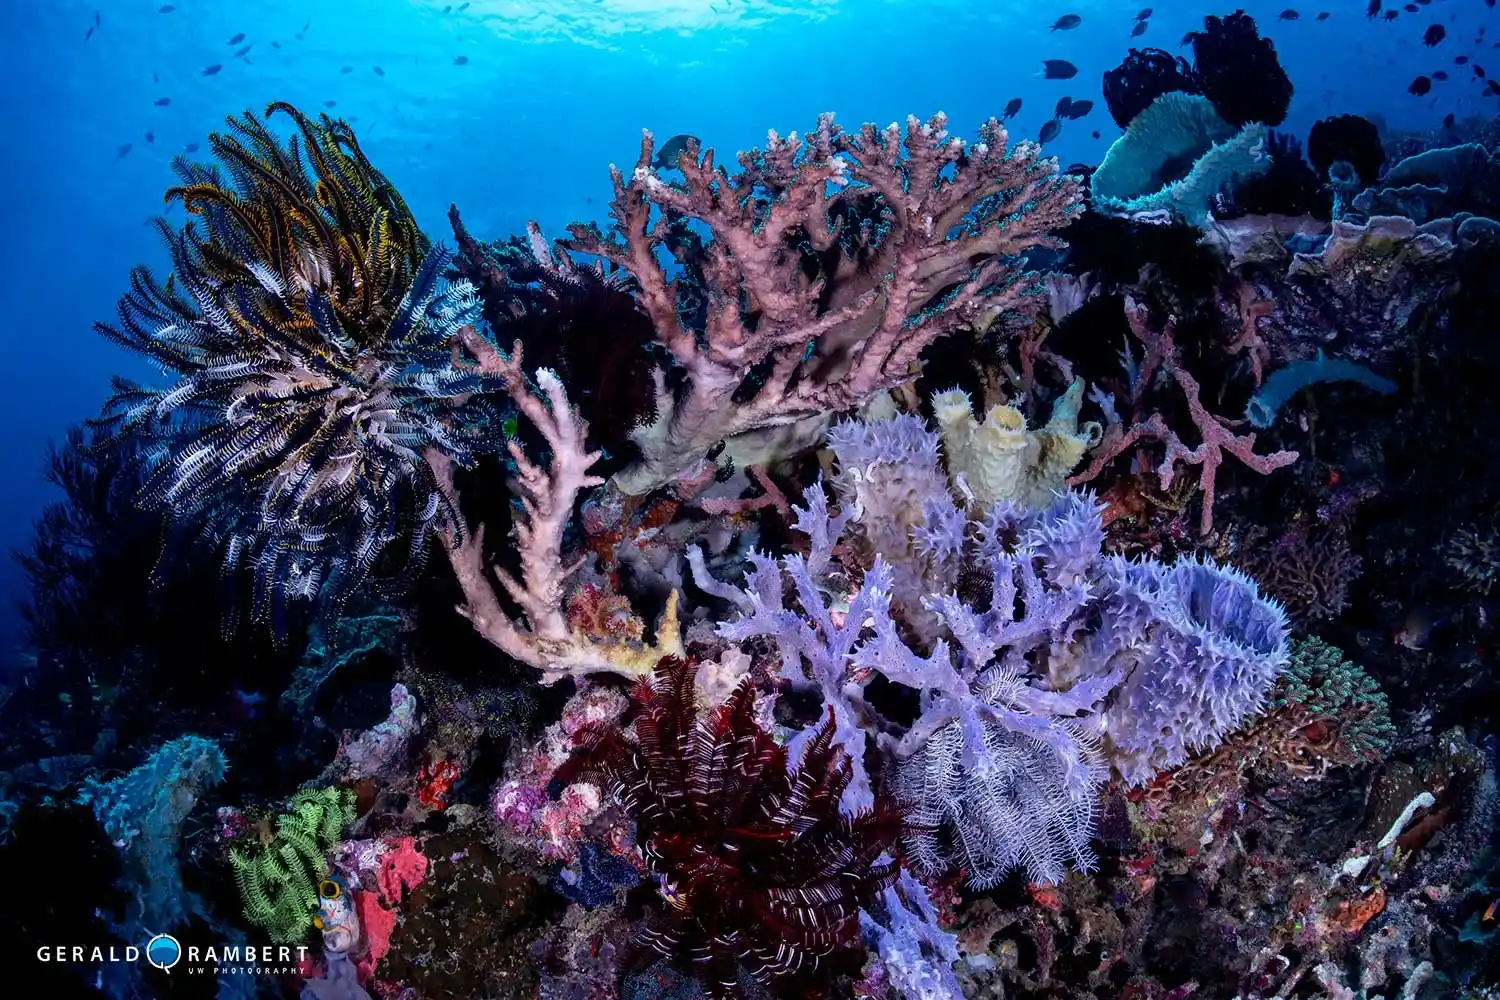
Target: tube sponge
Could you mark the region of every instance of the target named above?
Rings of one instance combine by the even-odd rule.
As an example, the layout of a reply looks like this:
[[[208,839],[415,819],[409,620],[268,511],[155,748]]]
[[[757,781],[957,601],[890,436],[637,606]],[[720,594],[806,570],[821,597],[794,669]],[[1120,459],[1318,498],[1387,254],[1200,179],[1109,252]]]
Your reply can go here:
[[[1341,381],[1357,382],[1382,394],[1389,394],[1397,389],[1394,383],[1355,363],[1341,359],[1329,359],[1320,351],[1315,359],[1294,362],[1279,369],[1270,376],[1247,404],[1246,417],[1254,428],[1268,428],[1274,421],[1277,413],[1287,400],[1297,392],[1315,383]]]
[[[1207,225],[1213,198],[1222,188],[1268,169],[1271,161],[1265,150],[1266,127],[1256,123],[1237,129],[1219,117],[1210,101],[1200,96],[1175,92],[1164,94],[1138,115],[1124,134],[1113,143],[1091,179],[1094,209],[1113,215],[1165,211],[1194,226]]]
[[[1066,486],[1066,479],[1086,453],[1102,437],[1102,427],[1091,421],[1080,426],[1078,420],[1084,388],[1082,379],[1075,379],[1066,393],[1054,402],[1050,419],[1041,429],[1029,430],[1023,413],[1009,405],[993,406],[982,423],[974,420],[968,395],[958,388],[944,392],[931,399],[950,473],[962,474],[977,503],[987,507],[1006,500],[1030,509],[1046,507]]]

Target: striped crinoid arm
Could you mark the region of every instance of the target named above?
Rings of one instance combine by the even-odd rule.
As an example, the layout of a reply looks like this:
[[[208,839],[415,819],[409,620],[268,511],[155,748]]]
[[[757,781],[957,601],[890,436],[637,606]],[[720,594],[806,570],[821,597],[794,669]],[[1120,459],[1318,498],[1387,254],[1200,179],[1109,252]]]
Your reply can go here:
[[[693,693],[697,664],[675,657],[664,659],[648,681],[636,685],[637,714],[629,731],[618,723],[589,730],[576,753],[554,776],[559,785],[589,771],[607,773],[617,800],[635,822],[637,843],[661,887],[662,904],[640,935],[645,945],[692,968],[710,996],[738,996],[749,981],[775,996],[824,994],[835,971],[857,969],[861,956],[859,915],[863,904],[894,881],[899,865],[888,853],[901,824],[889,800],[878,796],[874,812],[842,816],[838,799],[849,780],[847,753],[834,739],[832,718],[795,741],[800,749],[789,751],[758,725],[755,718],[756,686],[747,678],[722,705],[700,715]]]

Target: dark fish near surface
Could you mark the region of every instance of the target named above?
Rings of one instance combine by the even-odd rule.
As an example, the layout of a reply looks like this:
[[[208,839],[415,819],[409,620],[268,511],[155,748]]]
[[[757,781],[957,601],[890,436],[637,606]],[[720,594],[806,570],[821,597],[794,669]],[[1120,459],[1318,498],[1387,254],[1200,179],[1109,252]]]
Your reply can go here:
[[[1447,81],[1449,77],[1446,71],[1440,70],[1432,73],[1431,76],[1433,80],[1441,82]]]
[[[280,49],[282,44],[278,41],[274,40],[270,43],[273,49]]]
[[[1423,41],[1426,46],[1431,47],[1435,46],[1444,40],[1446,33],[1445,29],[1439,24],[1433,24],[1425,32],[1423,36]]]
[[[1012,98],[1006,105],[1001,116],[1001,120],[1008,120],[1012,118],[1018,113],[1021,108],[1023,103],[1021,98]]]
[[[1384,20],[1389,21],[1395,20],[1399,15],[1399,11],[1395,10],[1387,10],[1384,14]]]
[[[1058,80],[1074,78],[1078,71],[1075,65],[1065,60],[1052,59],[1044,60],[1045,78]]]
[[[466,65],[469,61],[469,57],[462,55],[455,57],[452,65],[459,66]]]
[[[1294,9],[1289,8],[1282,11],[1278,16],[1280,20],[1296,20],[1300,18],[1299,12]]]
[[[1376,15],[1380,13],[1382,6],[1381,0],[1369,0],[1369,4],[1367,8],[1367,17],[1373,19]]]
[[[1150,17],[1153,13],[1153,9],[1148,7],[1143,9],[1135,16],[1135,20],[1138,21],[1144,20]]]
[[[1417,13],[1420,9],[1416,3],[1409,3],[1404,6],[1404,9],[1409,13]]]
[[[1485,79],[1487,75],[1483,67],[1476,63],[1473,67],[1473,74],[1476,79]]]
[[[144,136],[145,140],[150,144],[154,144],[155,137],[153,132],[147,132]]]
[[[174,5],[164,5],[158,9],[158,14],[165,14],[173,12],[175,9]]]
[[[382,67],[377,65],[372,67],[374,73],[378,76],[384,76],[385,72]]]
[[[340,69],[340,74],[348,74],[354,72],[354,67],[350,66],[345,66]]]
[[[1330,13],[1325,11],[1326,12],[1321,12],[1316,16],[1315,20],[1320,21],[1326,20],[1331,16]]]
[[[1077,120],[1086,117],[1092,110],[1094,106],[1094,101],[1085,99],[1080,101],[1072,101],[1067,110],[1062,116],[1070,120]]]
[[[336,100],[326,100],[322,102],[325,107],[330,108],[335,107],[337,103]]]
[[[1093,138],[1097,140],[1101,138],[1101,134],[1098,130],[1094,130],[1091,134]]]
[[[240,44],[246,37],[245,33],[241,32],[237,33],[226,42],[227,45],[232,46]]]
[[[1442,119],[1442,127],[1446,129],[1453,129],[1456,120],[1454,114],[1450,112]]]
[[[86,31],[85,40],[86,42],[90,40],[95,32],[97,27],[92,26]]]
[[[218,74],[223,69],[222,64],[214,64],[207,67],[202,71],[201,75],[206,77]]]
[[[1052,25],[1050,30],[1054,31],[1065,30],[1071,30],[1075,28],[1080,24],[1082,19],[1079,15],[1070,13],[1062,16]]]
[[[1140,21],[1135,24],[1131,32],[1131,37],[1139,37],[1145,33],[1149,26],[1149,21]]]
[[[1464,55],[1459,55],[1454,60],[1454,65],[1465,65],[1468,61],[1468,56]]]
[[[171,103],[171,97],[162,97],[155,100],[154,105],[158,107],[168,107]]]
[[[457,8],[457,12],[462,12],[470,6],[470,2],[467,1],[461,4]]]
[[[194,153],[200,148],[200,144],[197,142],[190,142],[185,145],[184,150],[187,153]]]
[[[1038,133],[1037,140],[1039,144],[1046,144],[1059,136],[1062,127],[1060,121],[1054,118],[1049,120],[1042,125]]]
[[[243,57],[250,51],[253,46],[253,43],[243,46],[234,53],[234,57]]]
[[[116,155],[116,160],[123,160],[130,153],[133,148],[133,144],[127,142],[118,147]]]
[[[1492,79],[1487,81],[1486,87],[1484,92],[1484,96],[1491,96],[1500,95],[1500,81]]]
[[[1408,87],[1408,93],[1414,96],[1423,96],[1429,93],[1432,88],[1432,80],[1426,76],[1417,76]]]
[[[652,166],[659,169],[676,169],[681,156],[686,150],[689,142],[698,142],[697,137],[687,134],[678,134],[669,138],[658,150],[652,162]]]
[[[1064,96],[1059,100],[1055,106],[1055,117],[1067,117],[1072,102],[1070,97]]]

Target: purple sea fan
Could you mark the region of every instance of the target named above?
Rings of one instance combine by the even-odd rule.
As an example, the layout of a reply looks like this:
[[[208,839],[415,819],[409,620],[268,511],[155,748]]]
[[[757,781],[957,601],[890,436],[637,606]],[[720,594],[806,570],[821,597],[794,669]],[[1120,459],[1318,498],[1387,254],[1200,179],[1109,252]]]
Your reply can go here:
[[[1253,580],[1241,572],[1206,561],[1184,560],[1170,566],[1112,556],[1103,566],[1100,611],[1104,625],[1086,642],[1091,648],[1085,659],[1110,663],[1126,676],[1100,721],[1107,752],[1122,777],[1131,785],[1147,781],[1160,770],[1182,764],[1192,752],[1217,745],[1227,733],[1263,708],[1269,688],[1289,660],[1289,627],[1285,609],[1260,594]]]

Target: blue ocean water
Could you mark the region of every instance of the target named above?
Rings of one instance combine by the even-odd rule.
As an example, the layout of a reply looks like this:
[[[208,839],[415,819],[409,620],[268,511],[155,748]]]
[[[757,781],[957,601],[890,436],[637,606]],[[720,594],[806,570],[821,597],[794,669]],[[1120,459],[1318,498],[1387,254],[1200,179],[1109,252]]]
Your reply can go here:
[[[428,231],[443,239],[448,204],[458,203],[471,230],[488,239],[519,231],[530,218],[555,235],[571,220],[601,219],[610,196],[608,164],[634,162],[642,126],[662,137],[689,131],[725,153],[762,143],[768,130],[804,130],[828,109],[850,124],[947,111],[954,131],[965,136],[1016,96],[1024,102],[1011,134],[1033,136],[1062,96],[1097,101],[1090,117],[1069,123],[1049,149],[1064,162],[1096,162],[1118,132],[1099,99],[1101,75],[1136,45],[1183,51],[1178,41],[1203,18],[1235,7],[1159,1],[1144,35],[1130,35],[1144,0],[1105,3],[949,2],[889,0],[481,0],[464,4],[402,0],[212,3],[189,0],[15,0],[0,34],[0,88],[5,141],[0,152],[0,204],[9,233],[0,248],[0,338],[8,384],[1,398],[0,547],[24,546],[32,519],[53,494],[40,477],[46,442],[98,410],[112,373],[149,374],[93,333],[91,323],[111,317],[132,265],[164,259],[145,221],[159,210],[172,156],[203,140],[227,115],[280,99],[353,122],[372,161],[394,181]],[[1485,109],[1484,81],[1458,71],[1420,99],[1407,93],[1412,77],[1452,66],[1459,54],[1500,69],[1500,13],[1481,0],[1438,0],[1389,21],[1366,19],[1364,1],[1328,0],[1284,20],[1284,1],[1243,5],[1274,41],[1297,91],[1284,129],[1301,137],[1320,116],[1361,113],[1396,129],[1422,129]],[[1043,79],[1042,59],[1068,59],[1080,72],[1069,81]],[[19,573],[0,562],[0,589],[7,607],[19,592]],[[1082,16],[1076,30],[1054,33],[1048,27],[1067,12]],[[1431,48],[1421,38],[1432,23],[1446,27],[1447,40]],[[1493,38],[1473,43],[1486,23]]]

